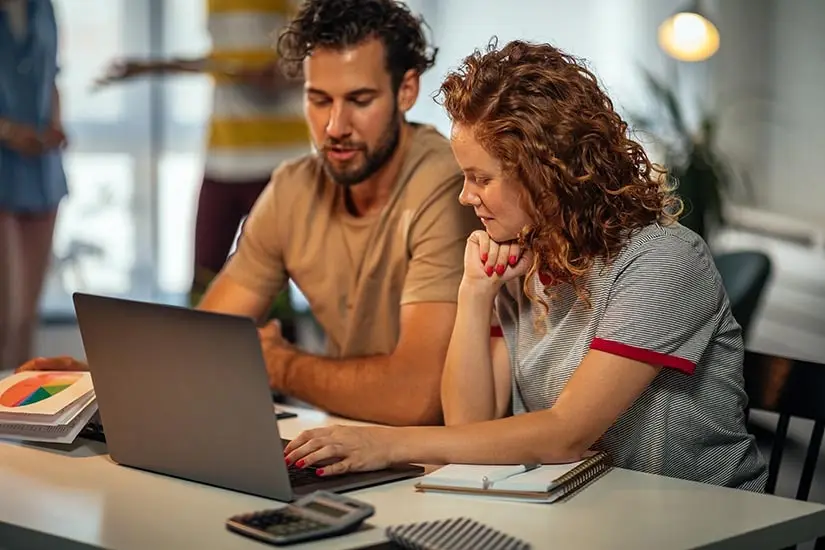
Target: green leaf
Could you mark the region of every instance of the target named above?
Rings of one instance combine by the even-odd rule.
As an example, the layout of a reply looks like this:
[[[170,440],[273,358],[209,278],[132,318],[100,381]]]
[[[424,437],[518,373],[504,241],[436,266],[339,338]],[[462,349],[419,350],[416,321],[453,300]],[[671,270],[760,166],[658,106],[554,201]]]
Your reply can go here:
[[[648,85],[654,94],[665,108],[676,131],[684,138],[689,138],[689,132],[686,126],[681,108],[674,92],[664,81],[657,78],[654,74],[643,68],[644,75]]]
[[[677,192],[685,204],[685,211],[680,221],[706,238],[706,224],[713,225],[724,223],[724,202],[734,197],[739,189],[743,189],[748,197],[752,197],[752,187],[749,174],[735,165],[717,145],[722,120],[721,107],[730,109],[731,105],[721,101],[718,106],[703,105],[699,97],[695,99],[700,113],[693,133],[687,122],[685,112],[673,85],[666,80],[658,77],[644,67],[639,67],[654,102],[645,113],[632,113],[632,119],[638,129],[652,133],[664,148],[664,163],[669,175],[678,180]]]

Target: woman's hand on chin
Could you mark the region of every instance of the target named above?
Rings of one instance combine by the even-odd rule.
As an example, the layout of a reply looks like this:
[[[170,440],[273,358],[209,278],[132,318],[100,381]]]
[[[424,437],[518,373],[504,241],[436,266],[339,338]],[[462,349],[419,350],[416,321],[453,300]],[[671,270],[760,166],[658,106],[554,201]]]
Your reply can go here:
[[[499,243],[491,239],[489,235],[484,230],[477,230],[470,235],[465,248],[463,285],[469,285],[475,288],[488,289],[495,293],[506,282],[526,274],[532,261],[532,254],[528,251],[522,251],[516,241]]]

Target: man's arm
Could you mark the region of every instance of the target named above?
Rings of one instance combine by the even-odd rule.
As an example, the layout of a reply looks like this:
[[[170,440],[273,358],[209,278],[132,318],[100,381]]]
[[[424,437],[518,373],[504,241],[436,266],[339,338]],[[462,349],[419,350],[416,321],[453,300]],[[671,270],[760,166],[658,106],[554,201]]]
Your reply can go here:
[[[127,80],[136,76],[162,74],[189,73],[199,73],[208,71],[208,58],[203,57],[199,58],[185,58],[161,60],[128,59],[115,61],[110,64],[103,75],[95,81],[95,87],[102,87],[112,83]]]
[[[236,82],[256,87],[266,92],[274,94],[285,92],[290,90],[302,88],[303,82],[299,80],[287,79],[282,73],[276,59],[263,65],[252,67],[235,67],[231,64],[225,64],[208,57],[201,58],[183,58],[163,60],[133,60],[117,61],[111,64],[104,76],[96,81],[96,85],[101,86],[114,82],[126,80],[137,76],[152,75],[163,75],[185,73],[207,73],[229,79]]]
[[[456,316],[458,287],[463,273],[462,262],[467,237],[479,224],[472,210],[461,206],[455,198],[463,182],[451,154],[440,157],[436,157],[416,174],[407,187],[430,186],[430,192],[425,193],[418,215],[409,227],[410,260],[400,301],[400,335],[396,347],[390,355],[330,360],[306,355],[282,345],[264,346],[272,387],[334,413],[356,419],[394,425],[442,424],[440,391],[441,377]]]
[[[393,353],[388,355],[346,359],[328,359],[302,353],[294,349],[277,346],[265,351],[266,359],[279,379],[271,380],[272,385],[290,395],[336,414],[355,419],[393,425],[415,425],[438,424],[442,421],[439,389],[442,369],[456,312],[456,304],[448,302],[410,303],[401,307],[401,331],[398,345]]]
[[[201,310],[234,315],[250,317],[257,321],[261,321],[273,301],[267,294],[254,291],[234,281],[222,271],[213,280],[197,307]]]
[[[247,68],[229,72],[228,76],[234,80],[250,86],[253,86],[264,92],[275,95],[302,89],[304,84],[302,79],[297,79],[287,78],[282,72],[276,59],[260,67]]]

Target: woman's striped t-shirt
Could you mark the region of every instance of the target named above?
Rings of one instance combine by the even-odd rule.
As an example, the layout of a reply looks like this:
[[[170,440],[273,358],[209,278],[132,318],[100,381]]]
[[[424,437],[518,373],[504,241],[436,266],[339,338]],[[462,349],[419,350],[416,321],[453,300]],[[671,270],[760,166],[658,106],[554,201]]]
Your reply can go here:
[[[640,397],[593,446],[609,452],[619,467],[719,485],[758,491],[764,490],[766,468],[752,435],[747,434],[743,410],[747,402],[743,378],[743,344],[740,325],[733,318],[727,296],[709,250],[702,238],[680,224],[664,227],[655,223],[635,233],[611,264],[596,263],[585,283],[591,302],[590,309],[567,284],[555,285],[544,333],[535,331],[534,318],[543,311],[521,292],[522,279],[509,282],[496,298],[497,317],[509,351],[513,385],[513,410],[515,414],[551,408],[587,352],[593,349],[664,367]],[[537,295],[544,291],[544,283],[536,277],[532,284]]]

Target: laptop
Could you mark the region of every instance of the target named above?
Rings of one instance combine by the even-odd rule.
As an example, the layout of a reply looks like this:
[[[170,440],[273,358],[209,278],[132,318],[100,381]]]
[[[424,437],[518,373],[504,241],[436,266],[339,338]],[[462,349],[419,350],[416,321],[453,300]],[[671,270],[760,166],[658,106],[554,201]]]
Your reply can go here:
[[[317,490],[341,492],[419,476],[424,468],[408,465],[378,471],[319,477],[310,469],[287,468],[282,451],[287,441],[281,439],[255,323],[251,318],[206,312],[187,308],[77,293],[73,297],[82,341],[94,386],[110,459],[119,464],[285,502],[289,502]]]

